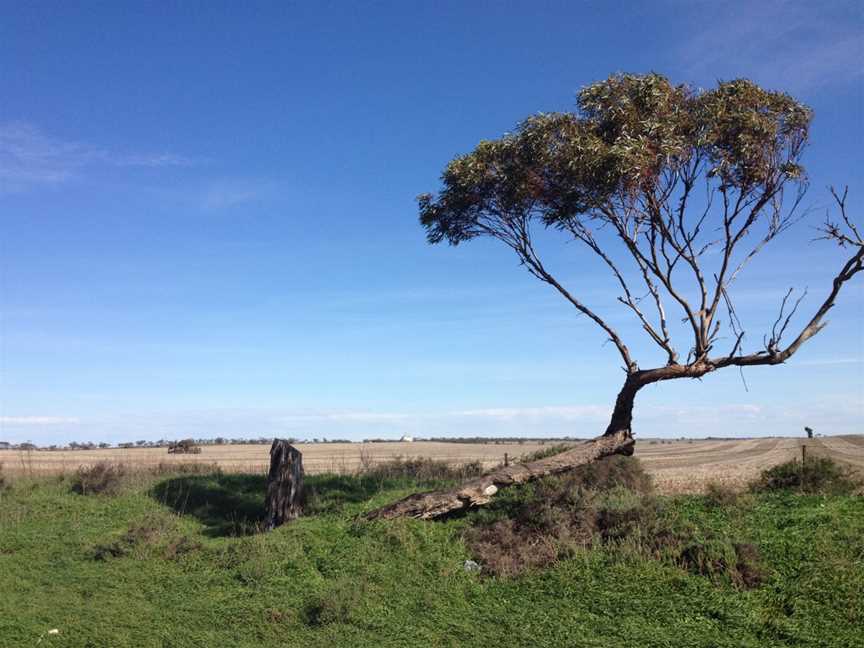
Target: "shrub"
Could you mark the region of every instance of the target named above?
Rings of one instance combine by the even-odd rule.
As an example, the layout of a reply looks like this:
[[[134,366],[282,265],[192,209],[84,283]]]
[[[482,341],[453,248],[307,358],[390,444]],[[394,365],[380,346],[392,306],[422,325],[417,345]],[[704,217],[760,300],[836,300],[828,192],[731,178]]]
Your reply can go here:
[[[199,454],[201,450],[200,446],[197,445],[193,439],[185,439],[180,441],[169,443],[168,448],[168,453],[175,454]]]
[[[597,541],[610,541],[628,534],[626,529],[642,520],[645,514],[641,508],[653,508],[652,483],[636,458],[613,456],[559,475],[545,477],[532,483],[511,489],[500,497],[487,511],[479,512],[475,518],[475,525],[466,531],[465,538],[472,552],[490,573],[505,576],[514,576],[527,569],[548,565],[578,546],[588,546]]]
[[[127,474],[127,470],[124,464],[103,461],[92,465],[79,467],[73,476],[71,488],[75,492],[82,495],[102,494],[107,495],[115,494],[123,484]]]
[[[813,457],[806,460],[803,465],[800,461],[792,460],[774,466],[762,472],[759,478],[750,485],[751,492],[774,492],[794,489],[813,494],[852,495],[861,485],[861,481],[853,473],[850,468],[826,457]]]
[[[574,444],[559,443],[535,451],[524,455],[518,460],[522,463],[528,463],[550,457],[561,453],[572,448]]]
[[[575,469],[572,473],[572,477],[581,488],[602,491],[606,491],[619,487],[644,495],[653,494],[653,482],[651,476],[646,473],[640,461],[634,458],[620,455],[613,455],[602,460],[593,462]]]
[[[454,465],[444,461],[440,461],[429,458],[408,458],[396,457],[361,470],[361,476],[379,480],[392,479],[406,479],[423,482],[436,481],[448,481],[459,480],[477,476],[483,473],[482,463],[478,461],[471,462],[459,465]]]
[[[484,570],[499,576],[509,577],[518,575],[528,569],[549,565],[557,560],[561,549],[558,537],[521,525],[512,519],[502,519],[489,525],[472,528],[466,533],[466,539],[473,555],[483,566]]]
[[[517,576],[525,570],[547,566],[581,547],[606,546],[661,560],[715,580],[724,580],[739,588],[755,587],[764,577],[755,545],[734,542],[729,538],[700,530],[677,521],[652,494],[652,484],[636,458],[614,456],[561,475],[543,478],[535,482],[511,489],[487,510],[474,513],[473,525],[464,532],[464,538],[472,554],[483,566],[486,573],[507,577]]]
[[[160,461],[160,463],[152,467],[149,472],[154,475],[158,476],[174,474],[211,474],[222,475],[222,470],[218,463],[212,462],[207,463],[203,462],[183,462],[181,463]]]
[[[717,482],[710,482],[706,485],[705,492],[706,500],[708,504],[720,508],[732,506],[739,502],[740,496],[739,492],[727,485]]]

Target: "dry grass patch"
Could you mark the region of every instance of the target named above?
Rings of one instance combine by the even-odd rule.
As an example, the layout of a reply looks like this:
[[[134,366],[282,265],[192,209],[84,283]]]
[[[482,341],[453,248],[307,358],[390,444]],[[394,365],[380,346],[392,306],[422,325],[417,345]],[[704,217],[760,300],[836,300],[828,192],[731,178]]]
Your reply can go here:
[[[458,464],[421,457],[409,458],[395,457],[386,461],[371,465],[359,471],[359,476],[380,480],[399,480],[406,479],[419,482],[444,481],[460,480],[478,476],[483,473],[483,464],[478,461]]]
[[[103,461],[92,465],[79,467],[73,476],[71,486],[72,491],[81,495],[115,495],[121,488],[129,472],[125,464]]]

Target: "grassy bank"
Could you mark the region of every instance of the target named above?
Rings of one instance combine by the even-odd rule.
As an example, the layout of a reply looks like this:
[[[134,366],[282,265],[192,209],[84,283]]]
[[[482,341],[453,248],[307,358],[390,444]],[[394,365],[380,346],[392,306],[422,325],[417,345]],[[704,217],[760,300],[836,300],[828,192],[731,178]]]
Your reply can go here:
[[[740,497],[694,496],[655,499],[652,510],[664,528],[686,528],[697,546],[736,541],[751,543],[758,553],[760,580],[752,588],[725,576],[722,569],[701,570],[673,555],[628,538],[570,542],[550,564],[507,577],[464,570],[465,560],[479,557],[471,534],[500,522],[501,512],[519,506],[520,492],[502,499],[498,509],[443,522],[356,522],[357,514],[447,476],[430,473],[413,478],[394,473],[364,477],[310,476],[309,516],[268,534],[256,533],[264,487],[263,477],[215,474],[138,476],[109,496],[73,493],[69,479],[17,480],[0,493],[0,645],[90,646],[530,646],[861,646],[864,615],[864,497],[781,493]]]

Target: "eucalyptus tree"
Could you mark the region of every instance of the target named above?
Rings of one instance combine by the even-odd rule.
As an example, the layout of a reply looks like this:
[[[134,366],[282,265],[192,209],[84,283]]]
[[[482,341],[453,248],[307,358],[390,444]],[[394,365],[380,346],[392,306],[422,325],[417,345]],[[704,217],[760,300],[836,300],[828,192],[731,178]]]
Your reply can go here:
[[[864,239],[846,209],[846,194],[831,190],[838,216],[821,226],[822,237],[838,244],[842,263],[824,299],[796,330],[792,323],[805,295],[788,292],[779,304],[776,320],[754,349],[737,315],[732,288],[756,254],[809,212],[801,209],[808,182],[802,161],[813,111],[786,93],[768,91],[745,79],[722,82],[706,92],[671,83],[661,75],[616,75],[580,90],[576,112],[536,114],[499,139],[481,142],[472,152],[456,157],[445,168],[439,193],[418,196],[420,217],[430,243],[461,244],[481,236],[496,239],[512,249],[528,272],[558,292],[578,312],[591,320],[617,351],[625,376],[604,434],[586,445],[527,467],[514,465],[446,493],[418,495],[372,514],[376,516],[414,515],[428,518],[488,500],[500,486],[567,469],[611,453],[633,453],[633,406],[638,391],[649,384],[676,379],[699,378],[725,368],[782,364],[827,324],[824,319],[845,284],[864,267]],[[573,254],[591,257],[607,272],[618,289],[617,303],[630,314],[661,359],[655,366],[643,366],[609,317],[549,269],[536,245],[537,228],[554,230],[571,243]]]

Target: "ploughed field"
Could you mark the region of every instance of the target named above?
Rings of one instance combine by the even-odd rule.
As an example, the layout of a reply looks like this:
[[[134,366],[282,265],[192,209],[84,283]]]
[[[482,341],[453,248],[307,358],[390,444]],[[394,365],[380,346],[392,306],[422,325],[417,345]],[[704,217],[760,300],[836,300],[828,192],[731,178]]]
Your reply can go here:
[[[829,456],[864,471],[864,435],[848,435],[815,439],[777,438],[734,440],[679,440],[637,439],[636,454],[653,478],[660,493],[700,493],[708,483],[713,482],[740,488],[767,467],[801,456],[801,445],[807,445],[808,456]],[[104,449],[88,451],[32,451],[0,450],[0,462],[7,473],[44,474],[59,474],[72,472],[80,466],[102,461],[119,462],[144,470],[156,468],[160,465],[194,463],[215,464],[228,473],[260,473],[268,471],[269,446],[258,444],[238,445],[204,445],[200,454],[169,454],[165,448]],[[511,461],[550,446],[556,442],[495,443],[420,442],[296,444],[303,456],[305,470],[309,474],[333,473],[348,474],[394,458],[425,457],[457,465],[477,461],[489,469],[503,462],[506,453]]]

